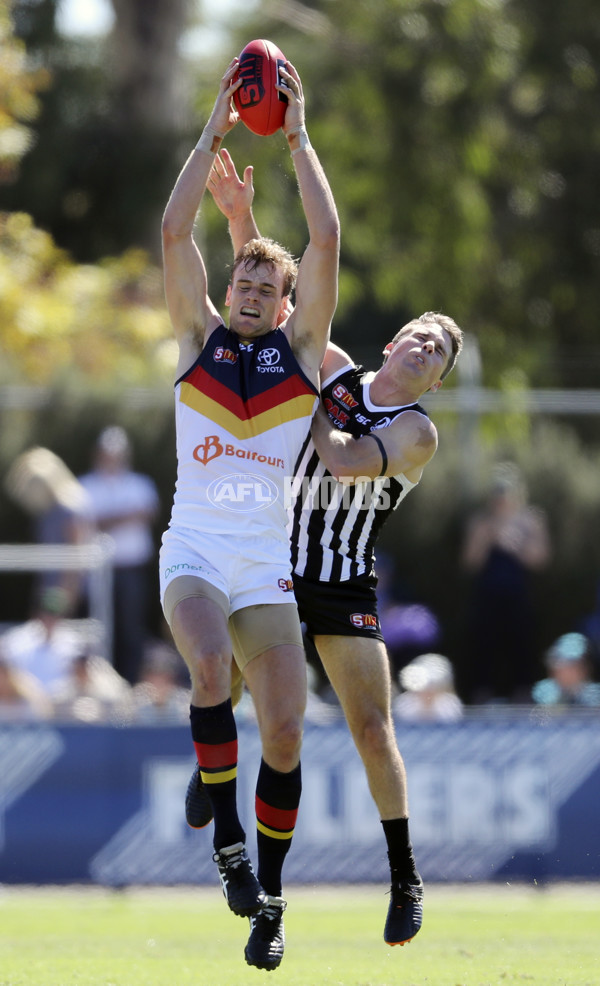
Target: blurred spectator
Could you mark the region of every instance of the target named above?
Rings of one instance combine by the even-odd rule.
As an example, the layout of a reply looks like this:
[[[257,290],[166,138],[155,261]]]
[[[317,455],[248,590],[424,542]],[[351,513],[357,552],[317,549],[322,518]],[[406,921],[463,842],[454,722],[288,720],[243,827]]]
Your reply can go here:
[[[438,620],[432,611],[425,605],[409,598],[411,594],[404,590],[396,577],[393,559],[385,554],[377,554],[377,598],[380,623],[390,661],[392,676],[394,681],[402,668],[415,657],[439,645],[441,635]]]
[[[5,485],[8,494],[33,517],[32,537],[34,542],[43,545],[80,545],[89,542],[94,533],[88,497],[83,487],[61,459],[48,449],[41,447],[34,447],[23,453],[13,462],[6,476]],[[40,572],[36,581],[35,604],[46,588],[57,586],[69,594],[68,612],[75,612],[84,587],[82,572],[58,570]]]
[[[597,587],[594,609],[590,612],[584,615],[578,623],[577,630],[587,637],[591,644],[593,649],[591,657],[596,677],[600,674],[600,582]]]
[[[43,688],[37,679],[32,675],[15,666],[0,653],[0,723],[24,723],[49,718],[51,713],[51,706]]]
[[[421,655],[413,660],[400,671],[399,683],[403,691],[393,702],[393,712],[396,717],[405,721],[454,722],[463,717],[463,706],[454,689],[454,678],[452,665],[448,658],[440,654],[430,653]]]
[[[377,579],[376,593],[380,624],[389,658],[392,680],[396,681],[399,671],[413,658],[439,645],[441,636],[440,625],[434,613],[426,605],[411,599],[411,592],[397,576],[393,558],[384,552],[378,553],[376,561]],[[317,650],[312,639],[306,632],[306,628],[303,623],[304,646],[312,680],[312,692],[322,699],[328,706],[339,707],[339,700],[327,677]]]
[[[118,673],[134,685],[139,680],[148,628],[150,577],[149,566],[155,555],[152,524],[157,514],[159,502],[155,485],[150,477],[132,471],[130,467],[131,448],[128,437],[123,428],[115,426],[104,429],[97,441],[92,471],[79,478],[90,498],[93,518],[99,530],[110,535],[114,543],[113,644],[113,664]]]
[[[488,502],[468,523],[461,561],[473,578],[467,642],[470,701],[481,702],[499,699],[515,702],[530,701],[530,689],[535,677],[537,662],[537,621],[532,598],[531,575],[547,565],[550,557],[550,540],[545,516],[541,510],[528,504],[526,488],[516,466],[505,462],[494,469]]]
[[[305,714],[305,722],[315,724],[326,725],[336,720],[343,718],[343,714],[338,702],[334,704],[330,703],[320,696],[319,691],[319,677],[318,672],[308,661],[306,665],[307,675],[307,702]]]
[[[532,696],[535,703],[546,706],[571,706],[600,707],[600,684],[592,682],[591,643],[585,636],[579,633],[567,633],[556,640],[546,653],[545,662],[550,676],[535,683],[532,690]]]
[[[241,679],[241,686],[240,697],[235,706],[235,717],[238,722],[251,722],[256,723],[256,711],[251,694],[243,679]]]
[[[130,721],[132,716],[132,704],[131,687],[104,658],[86,652],[78,654],[73,660],[66,674],[48,688],[55,719],[63,721],[75,721],[89,723],[97,723],[110,722],[122,724]]]
[[[65,617],[70,607],[71,597],[65,589],[55,586],[45,590],[35,613],[31,619],[5,632],[1,639],[2,650],[13,666],[34,676],[46,691],[69,672],[72,661],[81,649],[81,635]]]
[[[147,649],[140,680],[133,688],[134,718],[136,722],[144,724],[166,724],[189,722],[190,689],[182,686],[179,677],[181,660],[177,652],[166,644],[157,643],[152,645]]]
[[[308,664],[314,671],[315,690],[319,696],[329,703],[334,704],[338,703],[337,697],[333,689],[330,684],[318,653],[313,641],[306,631],[306,625],[302,622],[303,641],[306,659]]]

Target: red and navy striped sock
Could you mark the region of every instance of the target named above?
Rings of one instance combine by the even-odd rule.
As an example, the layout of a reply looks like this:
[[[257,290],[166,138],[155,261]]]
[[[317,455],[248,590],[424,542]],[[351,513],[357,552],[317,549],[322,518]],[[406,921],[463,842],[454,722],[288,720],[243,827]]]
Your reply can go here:
[[[258,880],[267,893],[273,896],[281,896],[282,888],[281,875],[285,857],[290,847],[297,817],[302,785],[300,764],[289,773],[282,773],[274,770],[261,760],[256,790],[257,839],[258,847]]]
[[[237,772],[238,750],[237,730],[230,699],[216,706],[205,708],[190,706],[191,731],[202,779],[213,809],[215,827],[213,845],[217,849],[245,841],[245,833],[237,814]]]

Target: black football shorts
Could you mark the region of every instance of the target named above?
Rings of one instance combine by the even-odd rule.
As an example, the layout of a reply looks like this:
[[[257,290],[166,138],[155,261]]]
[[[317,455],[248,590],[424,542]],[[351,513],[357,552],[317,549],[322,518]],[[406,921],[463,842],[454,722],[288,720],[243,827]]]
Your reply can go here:
[[[377,610],[377,599],[375,590],[377,583],[377,577],[370,575],[363,575],[347,581],[334,583],[311,581],[299,576],[293,575],[294,591],[301,621],[306,624],[307,632],[310,637],[318,635],[353,636],[367,637],[371,639],[383,640]]]

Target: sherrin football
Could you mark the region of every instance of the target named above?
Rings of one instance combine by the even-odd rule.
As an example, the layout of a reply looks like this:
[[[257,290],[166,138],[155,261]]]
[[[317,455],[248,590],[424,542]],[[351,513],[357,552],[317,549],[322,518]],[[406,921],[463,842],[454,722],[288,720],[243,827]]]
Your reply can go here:
[[[242,85],[238,88],[233,97],[236,108],[243,123],[254,133],[261,136],[273,135],[283,125],[287,103],[287,98],[276,90],[275,85],[279,83],[279,68],[286,65],[286,58],[277,46],[268,40],[252,40],[240,53],[238,76],[242,78]]]

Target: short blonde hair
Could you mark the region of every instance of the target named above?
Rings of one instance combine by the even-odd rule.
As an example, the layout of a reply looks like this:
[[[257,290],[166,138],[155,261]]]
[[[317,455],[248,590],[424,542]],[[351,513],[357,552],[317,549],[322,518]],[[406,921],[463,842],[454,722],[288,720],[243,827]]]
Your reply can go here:
[[[248,241],[236,254],[231,270],[232,278],[238,268],[243,267],[250,272],[263,263],[271,268],[281,270],[283,274],[283,297],[289,296],[295,287],[298,270],[298,262],[287,249],[277,242],[268,238],[260,237]]]

